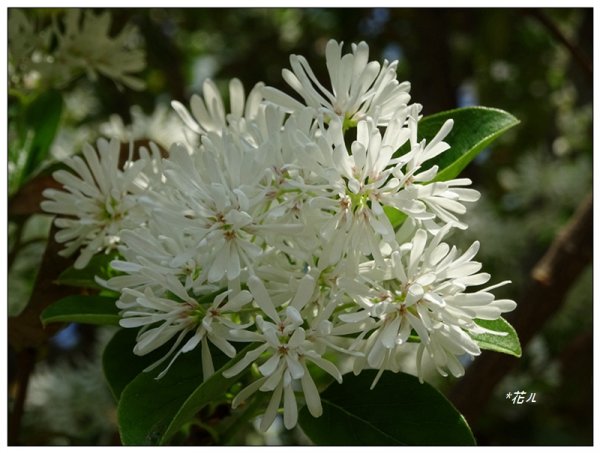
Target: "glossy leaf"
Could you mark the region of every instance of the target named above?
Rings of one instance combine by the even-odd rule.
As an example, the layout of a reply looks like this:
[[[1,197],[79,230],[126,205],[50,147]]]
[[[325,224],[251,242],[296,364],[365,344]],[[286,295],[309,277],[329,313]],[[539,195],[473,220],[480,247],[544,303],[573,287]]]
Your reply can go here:
[[[490,334],[472,335],[472,337],[477,343],[481,349],[489,350],[499,352],[517,357],[521,357],[522,351],[518,336],[514,328],[503,318],[491,321],[487,320],[474,320],[478,325],[490,330],[507,333],[503,336],[494,335]]]
[[[235,376],[231,378],[225,378],[222,374],[225,370],[229,368],[243,357],[249,349],[253,349],[256,345],[249,345],[238,353],[234,359],[228,360],[225,356],[220,355],[222,367],[218,370],[208,379],[199,385],[183,404],[172,420],[161,439],[161,444],[165,443],[180,429],[182,425],[188,421],[203,407],[222,396],[232,384],[239,380],[240,376]]]
[[[168,373],[160,380],[154,379],[161,369],[139,374],[124,388],[121,394],[117,413],[121,438],[123,445],[158,445],[162,437],[176,413],[189,396],[202,381],[201,360],[200,353],[196,350],[181,356],[172,366]]]
[[[226,390],[238,378],[226,379],[221,376],[222,371],[230,366],[229,359],[221,353],[213,353],[214,367],[221,367],[211,378],[203,382],[200,346],[194,350],[181,355],[173,364],[165,376],[160,379],[155,379],[158,373],[166,366],[168,362],[154,370],[139,374],[129,382],[121,392],[118,407],[118,416],[121,438],[124,445],[157,445],[166,443],[184,423],[188,422],[200,409],[212,401],[218,401],[223,397]],[[236,358],[243,356],[243,351]]]
[[[368,390],[377,372],[373,369],[361,373],[357,376],[346,374],[342,384],[333,384],[321,394],[323,413],[318,419],[311,416],[306,407],[301,410],[299,418],[300,425],[304,431],[315,444],[323,446],[336,446],[431,445],[474,445],[474,438],[464,418],[441,393],[427,383],[420,384],[418,378],[411,375],[386,371],[373,390]]]
[[[93,296],[73,295],[59,300],[42,311],[40,318],[44,326],[51,323],[60,322],[73,322],[86,324],[107,325],[118,325],[119,317],[119,311],[115,304],[115,298],[102,296]]]
[[[147,367],[161,358],[168,352],[170,345],[166,345],[144,356],[140,356],[134,355],[133,350],[136,343],[136,339],[139,329],[120,329],[115,334],[105,348],[102,359],[104,375],[114,396],[118,400],[124,388]]]
[[[452,130],[444,140],[452,147],[424,164],[423,170],[438,164],[439,169],[436,180],[443,181],[455,178],[477,155],[497,138],[511,128],[520,123],[513,115],[499,109],[484,107],[467,107],[443,112],[425,117],[419,122],[418,133],[419,141],[425,137],[428,141],[432,139],[448,119],[453,119],[454,123]]]

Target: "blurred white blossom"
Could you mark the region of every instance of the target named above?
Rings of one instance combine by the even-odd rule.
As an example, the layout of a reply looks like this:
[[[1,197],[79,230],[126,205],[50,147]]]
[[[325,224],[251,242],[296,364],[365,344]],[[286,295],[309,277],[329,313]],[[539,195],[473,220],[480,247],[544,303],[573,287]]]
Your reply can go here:
[[[115,36],[110,36],[111,17],[108,11],[97,14],[88,9],[69,8],[62,15],[54,14],[51,24],[41,29],[21,9],[11,9],[8,23],[9,55],[9,81],[11,86],[29,89],[34,89],[41,85],[60,88],[66,85],[82,74],[86,74],[91,80],[95,80],[99,74],[111,79],[119,86],[124,85],[132,89],[141,90],[145,85],[143,81],[134,75],[145,68],[145,52],[140,47],[140,38],[135,27],[128,24]]]

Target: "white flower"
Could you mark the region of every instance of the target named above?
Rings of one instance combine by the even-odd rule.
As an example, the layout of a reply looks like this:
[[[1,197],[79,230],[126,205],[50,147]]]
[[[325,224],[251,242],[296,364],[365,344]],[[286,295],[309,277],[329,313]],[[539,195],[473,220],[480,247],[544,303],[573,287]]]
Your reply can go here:
[[[9,11],[7,27],[8,37],[8,81],[11,87],[30,89],[38,87],[41,78],[51,68],[51,64],[40,57],[41,51],[50,47],[52,36],[52,31],[50,27],[40,30],[33,21],[28,18],[23,9],[14,8]]]
[[[197,145],[198,137],[194,134],[188,133],[188,129],[182,125],[179,116],[164,104],[158,104],[151,113],[147,115],[141,107],[135,105],[130,108],[131,123],[126,125],[121,117],[116,114],[111,115],[107,122],[100,124],[99,129],[101,133],[105,136],[118,139],[122,142],[126,142],[138,140],[148,140],[159,145],[164,149],[168,149],[172,143],[177,142],[187,143],[193,146]]]
[[[120,323],[121,327],[134,328],[145,326],[140,331],[133,352],[137,355],[144,355],[158,348],[177,336],[169,352],[161,359],[149,367],[145,371],[153,369],[167,359],[177,350],[170,363],[156,378],[161,378],[180,354],[191,351],[201,344],[202,350],[202,363],[204,380],[210,377],[214,371],[208,340],[229,357],[235,357],[236,350],[229,342],[231,329],[239,329],[247,326],[237,324],[229,318],[231,313],[236,313],[253,299],[248,291],[242,291],[231,297],[231,291],[224,292],[216,296],[209,295],[203,299],[215,297],[211,302],[199,302],[189,296],[181,284],[174,278],[169,278],[167,287],[179,300],[156,296],[149,287],[142,292],[125,288],[124,293],[134,297],[134,302],[117,302],[118,307],[124,309]],[[194,334],[180,347],[179,347],[189,332]]]
[[[191,99],[191,115],[185,107],[179,101],[172,101],[172,106],[189,129],[195,133],[201,135],[211,132],[220,134],[228,127],[238,134],[242,135],[246,132],[246,121],[254,119],[257,115],[262,101],[261,90],[264,84],[259,82],[251,91],[246,100],[243,86],[239,79],[233,78],[229,84],[230,113],[226,114],[222,98],[215,83],[209,79],[205,80],[203,84],[203,97],[194,94]]]
[[[22,10],[12,9],[8,22],[9,44],[9,83],[19,89],[52,88],[60,89],[85,72],[91,80],[96,80],[98,72],[116,82],[137,90],[144,89],[144,82],[133,75],[145,69],[145,51],[138,46],[139,37],[134,26],[128,24],[115,36],[110,36],[111,26],[111,15],[106,11],[96,15],[93,11],[77,8],[66,9],[60,21],[53,15],[51,24],[42,29],[24,14]]]
[[[449,226],[440,230],[430,241],[425,230],[417,230],[411,242],[403,245],[393,252],[383,267],[377,267],[376,263],[363,267],[363,281],[347,281],[342,283],[362,309],[357,312],[339,315],[342,321],[354,322],[371,317],[379,320],[368,341],[366,353],[367,363],[372,367],[382,370],[389,365],[398,347],[407,343],[414,329],[420,341],[417,364],[420,376],[423,351],[427,351],[441,374],[445,375],[446,368],[455,376],[463,375],[464,369],[456,357],[463,354],[476,355],[480,353],[479,347],[470,335],[484,332],[499,334],[482,328],[475,323],[475,319],[495,320],[503,313],[512,310],[517,306],[512,300],[496,300],[490,290],[507,282],[470,293],[464,292],[469,286],[485,284],[490,278],[489,274],[479,272],[481,264],[472,260],[480,247],[477,241],[459,257],[457,249],[441,241],[449,230]]]
[[[252,215],[258,198],[252,196],[249,187],[241,187],[241,180],[234,181],[231,187],[220,178],[235,177],[235,172],[225,175],[225,169],[220,168],[219,157],[210,152],[205,152],[198,156],[198,166],[184,150],[173,149],[166,173],[168,182],[179,189],[181,201],[179,205],[174,205],[169,209],[181,212],[180,218],[176,220],[180,229],[190,235],[202,250],[204,265],[208,270],[208,281],[216,282],[226,275],[230,279],[237,278],[243,266],[252,262],[260,254],[260,247],[253,243],[253,235],[247,230],[254,220]]]
[[[467,178],[460,178],[442,182],[434,182],[426,185],[412,186],[418,192],[415,198],[425,205],[425,212],[431,215],[415,215],[416,219],[425,220],[423,224],[430,232],[434,233],[440,228],[433,222],[427,222],[435,219],[439,219],[446,224],[451,224],[457,228],[464,229],[468,227],[465,223],[461,222],[455,214],[465,214],[466,208],[462,203],[466,202],[471,203],[477,201],[480,197],[480,193],[476,190],[463,187],[470,185],[472,181]]]
[[[262,376],[238,393],[231,404],[235,408],[258,390],[265,392],[273,392],[267,408],[262,418],[260,428],[264,431],[270,426],[275,418],[283,395],[284,413],[284,424],[287,429],[293,428],[297,422],[297,406],[293,383],[299,384],[311,414],[316,417],[322,415],[322,408],[318,391],[306,363],[311,362],[333,376],[337,381],[341,383],[341,374],[335,365],[322,357],[315,349],[302,326],[304,319],[301,312],[312,297],[314,289],[314,279],[308,274],[301,281],[296,292],[286,306],[278,311],[261,280],[255,276],[249,278],[248,285],[257,304],[270,321],[266,320],[260,315],[255,318],[258,331],[236,330],[231,333],[240,340],[261,343],[258,347],[250,351],[238,362],[222,373],[226,377],[235,376],[257,361],[263,362],[258,368]],[[265,354],[269,357],[265,360],[261,359]]]
[[[312,195],[305,203],[298,195],[296,204],[302,207],[302,215],[297,217],[318,231],[322,238],[324,246],[323,258],[330,264],[336,264],[345,254],[371,256],[381,262],[380,246],[382,241],[391,246],[395,245],[394,230],[384,207],[395,208],[434,233],[446,223],[465,229],[456,215],[467,211],[463,203],[476,201],[480,195],[477,191],[461,187],[470,184],[469,179],[458,179],[442,182],[432,182],[437,173],[437,166],[421,171],[424,163],[448,149],[449,145],[442,141],[452,127],[452,120],[447,121],[429,144],[416,142],[418,107],[400,110],[388,124],[383,134],[372,119],[358,121],[356,128],[357,137],[349,146],[345,143],[342,123],[336,119],[331,120],[324,134],[312,134],[304,130],[295,133],[290,140],[294,144],[305,170],[300,179],[294,181],[294,165],[287,167],[290,177],[287,186],[299,189],[302,193]],[[398,152],[410,139],[410,149],[399,156]]]
[[[308,204],[309,209],[319,208],[322,212],[320,216],[311,215],[311,219],[324,239],[325,247],[324,257],[330,265],[338,262],[344,253],[380,256],[379,250],[381,240],[394,243],[394,230],[383,208],[387,205],[403,210],[413,208],[417,194],[405,191],[394,174],[405,162],[402,158],[394,157],[395,152],[409,139],[411,132],[406,126],[407,113],[402,111],[390,122],[383,136],[372,120],[360,120],[357,125],[357,137],[350,146],[346,146],[341,124],[337,119],[331,121],[329,127],[324,135],[312,138],[306,134],[296,134],[298,153],[302,153],[304,166],[320,179],[304,180],[303,191],[313,192]]]
[[[145,52],[133,46],[136,29],[128,23],[115,38],[110,36],[111,18],[109,12],[104,12],[97,15],[90,10],[84,10],[73,8],[66,11],[63,30],[55,23],[54,28],[57,40],[57,49],[54,55],[55,66],[76,71],[86,71],[89,78],[95,80],[97,72],[115,81],[136,90],[142,90],[145,86],[144,81],[131,75],[145,69]]]
[[[84,146],[83,157],[74,156],[64,161],[75,173],[60,169],[53,174],[54,179],[63,184],[65,190],[46,189],[43,194],[48,200],[42,201],[41,206],[44,211],[60,215],[54,222],[61,229],[54,238],[61,243],[66,243],[66,248],[60,253],[67,257],[81,247],[80,254],[75,263],[76,268],[84,268],[94,254],[114,249],[118,243],[121,230],[144,222],[144,214],[136,202],[136,196],[143,192],[141,173],[146,164],[144,160],[128,162],[123,170],[119,169],[120,143],[115,140],[108,142],[100,138],[97,143],[98,152],[89,145]]]
[[[342,249],[359,252],[365,255],[372,254],[379,259],[379,244],[382,239],[388,242],[394,242],[394,233],[393,228],[384,210],[383,205],[403,206],[411,201],[401,192],[398,180],[391,175],[399,159],[393,158],[393,154],[409,138],[409,131],[403,127],[405,116],[401,115],[394,119],[382,137],[375,124],[370,121],[359,121],[357,127],[357,139],[351,144],[350,151],[343,145],[334,145],[331,155],[319,157],[323,177],[328,176],[332,182],[334,199],[316,198],[313,204],[319,203],[326,209],[337,213],[323,230],[325,237],[338,237],[331,242],[332,250],[329,259],[332,264],[338,260]],[[345,232],[347,244],[343,244]]]
[[[331,83],[330,89],[321,84],[317,79],[304,56],[290,55],[291,71],[284,69],[282,74],[287,83],[304,99],[306,105],[324,113],[329,117],[337,117],[349,127],[368,116],[378,118],[378,125],[386,125],[395,116],[398,111],[405,108],[410,99],[409,92],[411,85],[407,82],[399,83],[396,79],[397,60],[391,63],[385,60],[383,64],[373,61],[368,62],[369,52],[368,45],[364,42],[352,45],[352,53],[342,55],[342,44],[330,39],[326,48],[326,61]],[[282,91],[266,86],[263,90],[265,98],[293,112],[300,110],[303,105]]]

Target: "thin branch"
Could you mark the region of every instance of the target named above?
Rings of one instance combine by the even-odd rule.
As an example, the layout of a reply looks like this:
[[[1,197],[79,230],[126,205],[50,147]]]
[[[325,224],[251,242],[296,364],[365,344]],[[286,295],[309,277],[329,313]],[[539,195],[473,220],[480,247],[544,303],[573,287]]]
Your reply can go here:
[[[524,11],[530,16],[535,19],[547,29],[554,38],[564,45],[569,51],[580,66],[589,77],[593,77],[593,66],[592,62],[584,52],[574,43],[568,38],[565,35],[551,19],[542,11],[538,9],[528,10],[530,9]]]

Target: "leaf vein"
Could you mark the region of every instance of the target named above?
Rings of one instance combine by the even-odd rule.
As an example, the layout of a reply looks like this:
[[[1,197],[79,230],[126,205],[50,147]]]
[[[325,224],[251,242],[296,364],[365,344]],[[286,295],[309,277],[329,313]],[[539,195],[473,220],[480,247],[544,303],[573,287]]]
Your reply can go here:
[[[323,402],[331,406],[353,419],[355,419],[365,424],[372,429],[397,443],[402,444],[399,440],[382,430],[368,421],[348,411],[342,407],[328,400],[324,399]]]

